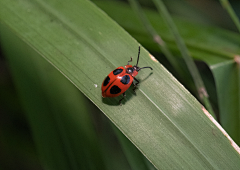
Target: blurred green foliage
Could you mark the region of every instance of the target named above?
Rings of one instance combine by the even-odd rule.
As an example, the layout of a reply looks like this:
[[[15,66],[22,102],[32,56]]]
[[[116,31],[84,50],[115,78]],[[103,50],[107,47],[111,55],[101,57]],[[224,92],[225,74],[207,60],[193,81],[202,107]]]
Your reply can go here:
[[[24,103],[20,99],[16,84],[15,85],[10,71],[8,62],[4,56],[6,54],[1,50],[0,63],[0,151],[0,169],[6,170],[17,169],[29,170],[36,169],[46,169],[39,158],[33,139],[32,132],[41,126],[44,128],[47,122],[42,122],[42,125],[34,126],[37,128],[31,130],[23,108]],[[82,158],[82,169],[90,169],[87,165],[87,161],[100,162],[97,166],[108,169],[141,169],[133,166],[137,164],[129,164],[131,157],[122,147],[123,143],[130,146],[136,154],[144,163],[142,169],[149,169],[153,168],[152,166],[132,144],[116,129],[112,128],[112,124],[89,100],[76,89],[72,93],[82,96],[75,100],[76,103],[76,109],[86,109],[83,113],[87,113],[88,121],[83,129],[87,130],[81,133],[89,135],[85,137],[85,141],[80,139],[74,139],[77,141],[82,141],[82,143],[75,143],[76,149],[78,144],[85,145],[91,145],[97,161],[87,159],[87,151],[82,151],[84,154],[84,158]],[[190,1],[169,0],[165,2],[171,13],[175,16],[191,22],[196,22],[202,24],[206,24],[236,32],[237,30],[231,19],[218,1],[210,0]],[[238,125],[234,126],[238,128],[237,133],[239,132],[239,113],[234,113],[235,117],[230,117],[226,114],[224,118],[219,113],[220,107],[224,107],[225,100],[220,103],[216,93],[221,94],[221,86],[220,90],[216,89],[216,83],[213,74],[208,66],[211,66],[210,61],[207,65],[195,55],[198,60],[196,63],[202,75],[208,90],[216,115],[221,124],[227,119],[231,121],[238,120]],[[152,53],[157,56],[157,59],[177,77],[177,75],[166,59],[145,35],[130,29],[135,26],[126,22],[123,27]],[[45,79],[44,74],[57,74],[63,83],[65,78],[51,68],[47,62],[42,65],[47,68],[45,73],[40,71],[43,79]],[[188,89],[191,93],[196,94],[191,78],[186,77],[186,80],[180,80]],[[142,6],[155,11],[155,7],[151,1],[141,0]],[[239,16],[240,1],[230,1],[234,9]],[[232,134],[239,145],[240,140],[238,134]],[[67,81],[62,88],[73,85]],[[226,64],[226,72],[233,68]],[[224,84],[229,82],[226,76],[226,83],[224,80],[218,84]],[[25,86],[34,93],[36,89],[29,89],[32,87]],[[224,128],[228,129],[228,123],[226,123]],[[55,94],[59,93],[57,92],[62,89],[56,89]],[[54,114],[61,113],[57,109]],[[178,59],[180,64],[184,62],[180,59]],[[30,76],[35,76],[32,71]],[[234,95],[234,91],[231,91],[231,95]],[[71,125],[65,125],[72,129]],[[52,148],[48,148],[50,154]],[[83,105],[77,106],[79,102]],[[63,115],[60,119],[65,119]],[[226,105],[223,109],[227,110]],[[71,98],[67,101],[71,102]],[[231,135],[231,127],[229,131]],[[61,137],[65,136],[57,134]],[[103,161],[105,165],[101,165]],[[56,99],[53,99],[53,104]],[[76,116],[71,119],[76,119]],[[237,47],[239,50],[239,43]],[[38,61],[40,63],[45,61]],[[119,16],[122,17],[120,12]],[[50,116],[46,114],[45,116]],[[61,125],[61,120],[59,120]]]

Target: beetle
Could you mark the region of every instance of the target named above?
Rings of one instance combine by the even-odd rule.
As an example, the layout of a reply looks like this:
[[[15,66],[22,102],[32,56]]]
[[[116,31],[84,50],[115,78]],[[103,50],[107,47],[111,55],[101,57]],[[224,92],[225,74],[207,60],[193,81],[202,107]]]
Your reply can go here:
[[[132,62],[132,57],[131,60],[124,66],[125,67],[121,66],[112,71],[104,80],[101,87],[102,93],[102,97],[116,97],[122,94],[123,94],[123,98],[119,100],[119,104],[121,105],[122,104],[121,102],[125,97],[126,96],[125,92],[131,85],[132,83],[134,86],[133,90],[135,93],[135,89],[136,89],[139,82],[135,77],[141,69],[148,68],[149,68],[152,70],[154,70],[150,67],[141,67],[143,68],[138,67],[138,63],[140,54],[140,45],[139,48],[137,61],[137,64],[133,66],[128,63],[131,62]],[[136,82],[135,84],[133,80],[137,81]]]

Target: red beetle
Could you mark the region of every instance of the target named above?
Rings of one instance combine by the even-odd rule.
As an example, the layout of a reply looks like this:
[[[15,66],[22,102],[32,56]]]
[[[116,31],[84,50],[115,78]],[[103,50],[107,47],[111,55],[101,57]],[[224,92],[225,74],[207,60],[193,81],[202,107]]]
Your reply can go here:
[[[124,66],[121,66],[112,71],[104,80],[101,87],[102,91],[102,97],[116,97],[122,94],[123,94],[123,98],[119,100],[119,104],[121,105],[121,101],[126,97],[125,92],[131,85],[133,82],[134,87],[133,91],[135,92],[135,90],[139,82],[135,77],[141,69],[148,68],[153,69],[150,67],[141,67],[143,68],[138,67],[138,63],[140,54],[140,45],[139,48],[137,63],[135,66],[129,65],[129,62],[132,62],[132,57],[130,61],[128,61],[128,64],[123,67]],[[134,80],[138,83],[134,83],[133,81]]]

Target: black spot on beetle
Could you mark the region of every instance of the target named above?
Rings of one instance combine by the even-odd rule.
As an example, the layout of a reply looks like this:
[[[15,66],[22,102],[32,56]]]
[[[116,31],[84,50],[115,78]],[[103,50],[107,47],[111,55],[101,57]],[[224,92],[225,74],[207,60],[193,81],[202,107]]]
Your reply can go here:
[[[113,72],[114,75],[116,75],[120,74],[123,70],[124,69],[115,69]]]
[[[113,94],[117,94],[121,92],[121,90],[118,86],[114,85],[113,85],[110,90],[110,93]]]
[[[127,71],[129,74],[133,73],[134,69],[131,67],[132,68],[128,68]]]
[[[107,76],[104,81],[103,86],[106,86],[110,81],[110,80],[109,76]]]
[[[122,77],[121,82],[124,84],[128,84],[130,80],[130,77],[127,75],[126,75]]]

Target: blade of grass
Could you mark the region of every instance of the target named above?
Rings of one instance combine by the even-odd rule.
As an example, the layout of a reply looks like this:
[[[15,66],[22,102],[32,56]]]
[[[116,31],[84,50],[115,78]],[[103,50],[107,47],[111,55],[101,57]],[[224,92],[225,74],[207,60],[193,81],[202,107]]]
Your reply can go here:
[[[184,39],[193,57],[197,60],[203,61],[207,63],[213,74],[216,84],[217,100],[215,101],[211,98],[211,102],[217,102],[219,107],[220,115],[220,123],[235,141],[239,146],[240,142],[240,123],[239,119],[240,111],[240,93],[239,95],[240,88],[239,84],[240,80],[236,71],[238,66],[234,60],[240,55],[240,50],[239,46],[240,42],[239,34],[211,26],[202,25],[184,20],[185,19],[175,18],[174,20],[178,27],[180,32]],[[122,3],[112,2],[106,3],[102,2],[96,4],[99,6],[105,11],[130,33],[150,50],[160,52],[156,45],[153,41],[149,40],[149,36],[144,31],[134,14],[128,6]],[[167,43],[171,50],[179,56],[179,52],[173,38],[166,29],[166,26],[156,12],[144,9],[145,12],[157,31]],[[159,22],[162,24],[154,24]],[[189,87],[189,82],[186,86]]]
[[[224,8],[226,9],[232,19],[236,26],[240,33],[240,24],[239,19],[232,7],[228,0],[219,0],[223,7]]]
[[[84,96],[64,77],[35,51],[26,44],[9,32],[7,27],[5,28],[1,27],[1,40],[5,42],[3,46],[4,51],[8,59],[14,79],[22,101],[28,119],[32,129],[33,134],[43,166],[47,169],[60,169],[64,170],[69,169],[105,169],[98,146],[97,138],[88,114],[88,109],[84,100]],[[14,45],[14,50],[11,49]]]
[[[137,56],[138,43],[104,13],[89,1],[61,1],[53,0],[35,1],[31,0],[19,1],[7,0],[9,1],[0,1],[1,13],[1,24],[7,27],[10,34],[15,34],[34,50],[53,65],[60,71],[86,95],[89,99],[105,113],[109,118],[135,145],[158,169],[204,169],[235,169],[240,166],[240,162],[239,149],[231,139],[211,117],[196,99],[144,49],[141,52],[141,58],[139,65],[149,65],[154,68],[154,72],[147,71],[139,73],[138,78],[142,81],[136,96],[129,89],[127,92],[127,99],[123,106],[118,106],[118,102],[119,98],[107,99],[102,99],[100,86],[105,76],[115,68],[129,60],[129,56]]]
[[[152,170],[156,169],[154,167],[142,154],[125,136],[115,127],[111,124],[113,126],[111,126],[115,133],[117,137],[126,156],[131,167],[131,169],[136,170],[145,170],[150,169],[148,170]]]
[[[175,40],[180,51],[191,74],[194,81],[196,87],[198,91],[200,99],[202,99],[209,112],[214,116],[215,116],[211,105],[208,98],[209,97],[207,93],[206,89],[200,75],[194,62],[184,42],[179,33],[177,28],[174,23],[163,2],[161,1],[163,0],[153,0],[159,12],[163,15],[163,19],[164,19],[175,38]]]
[[[234,125],[231,123],[236,121],[229,121],[229,117],[228,116],[224,116],[224,118],[222,118],[222,122],[227,125],[225,126],[232,127],[228,129],[230,130],[228,131],[232,132],[236,132],[232,134],[238,143],[240,143],[240,108],[240,104],[237,105],[239,106],[238,109],[238,115],[237,115],[231,118],[235,119],[233,118],[237,117],[238,119],[238,124],[234,124]],[[240,24],[239,19],[232,7],[228,0],[220,0],[220,1],[222,5],[227,11],[235,24],[239,32],[240,32]],[[238,87],[240,87],[240,57],[239,55],[235,55],[234,60],[237,65],[236,71],[237,75],[238,78],[235,80],[238,80],[237,85],[238,83]],[[236,101],[240,100],[240,90],[238,90],[238,99],[237,97]],[[221,86],[221,84],[218,85]],[[222,105],[223,106],[226,104]],[[227,102],[229,102],[228,100]]]
[[[177,61],[169,50],[165,43],[162,39],[160,35],[156,32],[142,10],[139,4],[136,0],[129,0],[130,3],[132,8],[138,17],[139,18],[153,40],[157,43],[159,47],[167,58],[168,60],[174,68],[178,74],[182,77],[184,77],[184,74],[182,69],[178,63]]]
[[[239,99],[240,95],[239,94],[239,69],[235,62],[233,61],[225,61],[227,62],[223,63],[211,65],[211,69],[213,72],[216,84],[218,97],[219,99],[219,106],[221,113],[220,117],[220,121],[222,125],[235,141],[239,144],[240,142],[240,125],[239,114],[240,116]],[[227,87],[226,85],[224,82],[227,82]]]

